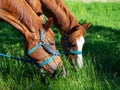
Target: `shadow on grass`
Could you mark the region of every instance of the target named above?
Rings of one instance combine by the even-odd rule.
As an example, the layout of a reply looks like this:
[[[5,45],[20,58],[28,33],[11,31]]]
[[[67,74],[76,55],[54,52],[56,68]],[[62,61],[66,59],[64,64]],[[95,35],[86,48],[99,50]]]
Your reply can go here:
[[[101,70],[109,72],[114,73],[116,72],[119,76],[120,74],[120,39],[119,41],[120,35],[120,30],[114,29],[108,27],[98,26],[91,26],[87,32],[87,35],[85,37],[86,42],[84,47],[83,51],[86,57],[87,56],[89,52],[90,53],[90,57],[95,58],[96,62],[95,67],[97,67],[98,70]]]
[[[9,43],[15,44],[19,42],[23,42],[23,37],[21,33],[12,26],[9,24],[5,22],[0,22],[0,43],[4,43],[9,45]]]

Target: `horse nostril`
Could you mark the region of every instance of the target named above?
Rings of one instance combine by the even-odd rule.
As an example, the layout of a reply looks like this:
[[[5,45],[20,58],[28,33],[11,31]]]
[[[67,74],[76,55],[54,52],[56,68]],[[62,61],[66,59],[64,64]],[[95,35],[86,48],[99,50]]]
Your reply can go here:
[[[51,77],[54,78],[55,78],[56,72],[56,70],[52,70]]]

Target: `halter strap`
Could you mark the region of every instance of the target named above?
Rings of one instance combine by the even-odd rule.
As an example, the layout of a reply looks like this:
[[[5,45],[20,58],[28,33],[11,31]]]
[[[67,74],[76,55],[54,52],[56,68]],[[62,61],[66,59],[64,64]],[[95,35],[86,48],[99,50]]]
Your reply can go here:
[[[82,54],[82,51],[77,51],[71,50],[68,48],[65,53],[77,54]]]
[[[42,67],[47,64],[54,59],[55,56],[54,55],[52,56],[51,57],[47,59],[43,62],[41,64],[37,64],[41,67]]]
[[[42,46],[44,50],[46,50],[49,54],[53,55],[51,56],[43,62],[41,64],[37,64],[41,67],[42,67],[47,64],[54,59],[55,56],[60,56],[60,54],[58,50],[55,52],[54,51],[49,45],[44,42],[44,36],[45,30],[42,30],[42,31],[40,35],[40,40],[41,44],[39,43],[31,49],[27,51],[27,55],[30,55],[31,54],[40,47]]]
[[[60,39],[65,41],[66,48],[65,53],[66,54],[70,54],[68,53],[72,54],[76,54],[74,55],[78,54],[82,54],[82,51],[78,51],[72,50],[69,48],[68,39],[68,35],[67,34]]]
[[[36,45],[36,46],[29,50],[28,50],[26,54],[29,55],[32,53],[41,46],[43,45],[39,43]]]

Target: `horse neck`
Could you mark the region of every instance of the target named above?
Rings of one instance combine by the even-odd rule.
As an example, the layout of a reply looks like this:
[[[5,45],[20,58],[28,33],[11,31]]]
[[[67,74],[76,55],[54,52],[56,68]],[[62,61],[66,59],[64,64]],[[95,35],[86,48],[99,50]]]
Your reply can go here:
[[[23,0],[19,1],[20,0],[11,0],[13,1],[7,0],[0,0],[0,10],[2,11],[0,15],[1,16],[4,18],[1,18],[5,20],[15,27],[22,33],[26,40],[27,44],[31,44],[32,47],[32,44],[36,44],[38,42],[39,38],[39,30],[42,30],[42,21],[35,13],[29,5]]]
[[[43,12],[48,18],[51,17],[53,17],[54,23],[57,27],[57,29],[58,27],[62,35],[66,34],[64,33],[67,32],[69,30],[70,30],[75,26],[78,24],[76,19],[75,18],[70,12],[63,2],[60,0],[50,0],[52,1],[45,0],[41,0]]]
[[[8,10],[13,13],[14,16],[22,23],[28,28],[30,32],[35,32],[41,28],[40,26],[42,22],[33,10],[28,4],[25,0],[20,0],[22,1],[16,0],[11,0],[13,1],[6,0],[7,4],[7,6],[4,6],[6,10],[7,7],[7,11]]]

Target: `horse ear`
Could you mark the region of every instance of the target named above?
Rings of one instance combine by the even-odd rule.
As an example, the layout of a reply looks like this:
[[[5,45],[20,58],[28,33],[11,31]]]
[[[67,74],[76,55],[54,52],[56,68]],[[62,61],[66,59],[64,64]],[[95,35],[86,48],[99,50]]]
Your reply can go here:
[[[69,32],[66,33],[70,34],[74,32],[79,29],[79,25],[74,26]]]
[[[45,27],[45,30],[47,30],[52,26],[53,22],[53,18],[49,18],[46,22],[45,25],[44,29]]]
[[[77,25],[73,27],[69,33],[73,33],[75,31],[79,29],[79,25]]]
[[[79,29],[79,25],[75,26],[71,29],[75,31]]]
[[[90,27],[90,23],[85,23],[87,24],[83,24],[82,26],[85,30]]]

